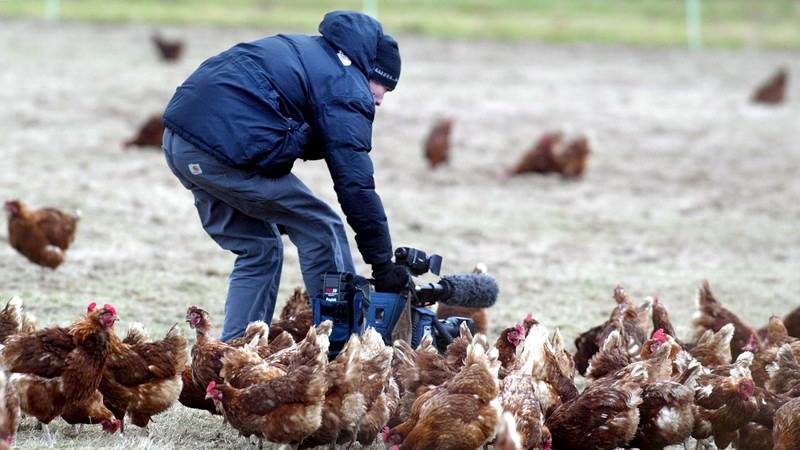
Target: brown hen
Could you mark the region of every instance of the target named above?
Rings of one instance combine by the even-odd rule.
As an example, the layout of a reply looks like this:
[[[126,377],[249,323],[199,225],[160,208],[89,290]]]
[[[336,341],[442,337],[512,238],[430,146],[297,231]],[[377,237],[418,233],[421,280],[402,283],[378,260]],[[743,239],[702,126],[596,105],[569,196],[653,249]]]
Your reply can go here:
[[[591,153],[591,141],[587,135],[583,134],[567,140],[560,145],[557,145],[556,162],[558,166],[558,171],[563,178],[568,179],[580,178],[585,172],[588,159]],[[562,145],[564,148],[558,148]]]
[[[217,415],[217,410],[213,403],[206,398],[206,388],[209,382],[214,381],[220,384],[223,380],[219,373],[222,368],[222,358],[226,352],[235,347],[208,336],[211,330],[208,313],[196,306],[190,306],[187,311],[186,320],[192,328],[196,329],[196,340],[191,352],[191,366],[187,366],[182,373],[182,388],[179,398],[180,403],[189,408],[202,409]]]
[[[490,347],[484,335],[477,334],[468,348],[463,367],[450,381],[425,393],[414,402],[411,415],[406,421],[391,429],[384,429],[384,441],[397,446],[402,450],[443,449],[469,449],[479,448],[493,438],[501,412],[495,400],[499,394],[497,351]]]
[[[773,450],[795,450],[800,448],[800,398],[796,398],[785,404],[776,412],[774,420],[773,439],[774,445]]]
[[[766,367],[769,378],[766,384],[766,388],[775,393],[782,394],[791,391],[800,386],[800,366],[793,352],[790,344],[784,344],[777,352],[775,361]]]
[[[366,404],[363,393],[359,390],[361,379],[362,361],[360,356],[361,350],[361,340],[358,335],[353,334],[333,361],[326,366],[326,372],[327,388],[322,409],[321,425],[310,437],[303,441],[301,448],[311,448],[322,445],[335,445],[343,430],[355,431],[359,419],[366,413]]]
[[[710,431],[718,448],[726,448],[736,437],[736,431],[754,419],[758,412],[759,408],[754,395],[755,385],[748,373],[733,373],[727,377],[713,374],[702,374],[697,377],[697,383],[695,387],[695,402],[698,408],[704,411],[700,414],[701,420],[707,421],[710,426]],[[706,439],[709,435],[698,435],[696,431],[692,436],[699,439]],[[708,431],[709,427],[699,427]],[[696,424],[695,429],[697,430],[700,424]]]
[[[73,241],[79,217],[53,208],[32,209],[19,200],[10,200],[5,202],[5,208],[9,215],[8,225],[9,241],[11,246],[30,261],[38,265],[54,269],[63,263],[65,256],[65,252]]]
[[[542,174],[553,173],[559,173],[564,179],[578,178],[584,174],[588,158],[591,152],[591,142],[585,134],[568,137],[561,131],[545,132],[537,141],[532,148],[525,153],[515,166],[507,171],[504,176],[505,178],[525,173],[538,173]]]
[[[2,356],[9,371],[14,372],[10,378],[20,396],[20,403],[23,411],[35,417],[45,425],[63,413],[65,406],[89,399],[99,387],[109,350],[109,341],[112,327],[117,318],[114,307],[107,304],[100,309],[93,303],[88,307],[85,315],[66,328],[56,327],[43,329],[33,333],[15,335],[8,339],[2,351]]]
[[[647,370],[640,366],[620,378],[608,383],[592,383],[577,397],[560,405],[547,417],[545,424],[552,434],[553,442],[559,450],[575,450],[586,449],[586,442],[591,442],[594,449],[613,449],[625,445],[634,438],[639,422],[638,406],[641,402],[642,386],[648,377]]]
[[[274,372],[255,383],[243,388],[234,387],[227,383],[210,382],[207,388],[207,397],[213,400],[228,422],[245,436],[253,435],[272,442],[298,445],[319,428],[327,384],[325,372],[331,322],[324,322],[320,326],[320,334],[312,325],[303,341],[272,356],[274,363],[285,368]],[[226,376],[236,377],[226,372]]]
[[[544,426],[544,412],[540,399],[543,380],[533,377],[539,358],[544,354],[544,347],[548,343],[542,342],[537,324],[526,337],[522,345],[520,356],[516,361],[513,367],[500,383],[500,403],[504,411],[511,414],[514,431],[511,435],[515,435],[519,437],[521,448],[547,448],[551,445],[549,432]]]
[[[703,334],[689,351],[690,355],[696,359],[703,365],[709,368],[730,364],[732,359],[730,343],[735,332],[733,324],[728,323],[715,333],[710,330],[706,330]]]
[[[553,131],[542,134],[532,147],[524,154],[515,166],[505,172],[504,176],[506,178],[526,173],[557,173],[560,169],[554,153],[554,147],[563,140],[563,133],[559,131]]]
[[[431,169],[434,169],[441,164],[449,161],[450,141],[450,136],[453,123],[453,119],[440,119],[434,125],[427,137],[424,144],[424,155],[428,162]]]
[[[752,343],[751,336],[757,336],[756,330],[730,311],[722,306],[712,293],[708,281],[704,280],[697,294],[697,311],[694,316],[693,323],[696,339],[700,338],[707,329],[717,333],[726,324],[734,324],[734,333],[730,343],[732,358],[735,358],[744,351],[757,351],[760,345],[757,341],[755,346],[747,344]]]
[[[773,315],[764,329],[761,349],[755,352],[753,364],[751,367],[752,376],[757,386],[764,387],[769,377],[766,368],[775,361],[779,348],[784,344],[795,342],[797,339],[789,336],[786,328],[781,320],[778,316]],[[755,341],[755,335],[750,339]],[[761,334],[761,329],[758,333]]]
[[[699,364],[695,364],[676,381],[662,381],[645,384],[642,394],[642,402],[639,406],[640,420],[636,435],[630,445],[645,450],[661,450],[668,446],[683,443],[689,438],[694,428],[694,392],[691,386],[702,368]]]
[[[361,337],[361,351],[360,355],[361,373],[359,385],[359,391],[363,397],[366,410],[362,416],[358,418],[355,439],[362,445],[366,446],[372,443],[398,407],[399,401],[397,386],[391,375],[391,365],[393,354],[393,348],[385,345],[381,336],[374,328],[369,328]],[[353,441],[346,432],[340,439],[339,443],[348,443]]]
[[[796,338],[800,339],[800,307],[798,307],[789,313],[784,317],[783,322],[787,330],[788,335]]]
[[[153,147],[161,149],[164,131],[164,127],[161,114],[156,114],[148,117],[140,127],[136,135],[122,143],[122,148],[127,149],[132,146],[139,147]]]
[[[503,330],[495,343],[495,347],[499,353],[498,359],[501,364],[499,375],[501,379],[505,377],[509,370],[513,368],[515,364],[517,356],[517,350],[519,346],[524,340],[531,328],[539,322],[529,312],[521,322]]]
[[[788,70],[785,68],[780,68],[767,80],[756,89],[752,96],[751,100],[754,102],[768,104],[777,104],[784,101],[788,76]]]
[[[177,39],[171,40],[164,38],[159,32],[154,32],[151,36],[151,40],[155,46],[161,59],[168,62],[173,62],[179,59],[182,53],[184,45],[183,41]]]
[[[408,419],[417,399],[430,390],[447,382],[462,368],[467,349],[473,338],[466,324],[461,324],[458,336],[448,346],[446,350],[447,357],[441,355],[433,343],[432,337],[426,334],[415,351],[406,341],[399,340],[394,343],[394,353],[393,372],[396,378],[398,385],[402,390],[396,412],[389,422],[390,425],[395,425]]]
[[[134,327],[126,339],[129,343],[122,341],[114,334],[110,335],[110,351],[100,389],[107,407],[112,410],[116,418],[123,422],[127,412],[133,424],[140,427],[147,427],[151,417],[164,411],[177,401],[182,389],[181,373],[187,363],[187,342],[174,325],[161,341],[141,342],[143,334]]]
[[[593,355],[599,351],[610,334],[621,326],[625,337],[625,343],[628,348],[640,347],[648,337],[648,332],[642,325],[650,320],[641,312],[648,303],[639,308],[634,305],[628,293],[623,287],[618,285],[614,288],[613,297],[617,304],[606,323],[596,326],[581,334],[575,339],[576,352],[574,356],[575,364],[580,374],[585,375],[588,368],[589,362]]]
[[[287,301],[282,311],[279,319],[273,320],[269,328],[269,338],[273,339],[285,331],[289,333],[295,341],[299,341],[303,339],[311,326],[313,321],[312,312],[307,292],[297,287]]]

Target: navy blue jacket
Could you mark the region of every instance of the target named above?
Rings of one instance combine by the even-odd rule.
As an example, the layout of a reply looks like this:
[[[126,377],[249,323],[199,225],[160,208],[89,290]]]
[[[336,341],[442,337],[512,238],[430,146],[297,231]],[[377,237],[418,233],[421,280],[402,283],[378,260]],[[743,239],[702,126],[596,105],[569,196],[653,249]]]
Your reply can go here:
[[[381,24],[369,16],[355,12],[337,11],[326,15],[319,27],[322,36],[278,35],[238,45],[205,61],[177,90],[164,113],[164,125],[186,140],[232,167],[257,172],[269,177],[288,175],[296,159],[325,159],[341,206],[354,233],[356,242],[365,262],[371,264],[389,261],[393,255],[386,215],[380,199],[375,191],[372,162],[369,156],[375,108],[367,77],[375,63],[378,39],[383,35]]]

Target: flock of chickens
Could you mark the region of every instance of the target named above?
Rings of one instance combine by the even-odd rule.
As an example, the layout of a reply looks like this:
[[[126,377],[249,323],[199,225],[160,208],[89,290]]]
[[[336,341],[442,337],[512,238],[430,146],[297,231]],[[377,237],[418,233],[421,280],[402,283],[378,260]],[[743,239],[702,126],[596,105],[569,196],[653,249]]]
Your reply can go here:
[[[486,338],[487,311],[439,308],[438,316],[469,315],[475,319],[478,333],[474,335],[464,326],[445,354],[439,353],[428,335],[416,349],[401,340],[388,347],[374,329],[352,338],[334,360],[327,359],[331,323],[313,326],[307,295],[297,288],[274,323],[253,322],[243,337],[226,343],[212,337],[209,313],[192,305],[185,316],[197,339],[191,349],[176,325],[160,340],[150,340],[139,326],[130,328],[124,338],[116,335],[114,306],[90,304],[83,316],[67,327],[38,328],[17,297],[8,302],[0,314],[0,450],[10,447],[22,412],[46,424],[59,417],[71,424],[98,424],[111,434],[123,428],[126,415],[132,424],[146,428],[151,418],[177,403],[219,415],[244,436],[304,448],[326,445],[368,445],[379,438],[393,449],[474,449],[491,443],[496,449],[660,449],[696,438],[699,447],[713,442],[718,448],[800,450],[800,307],[781,319],[774,315],[761,330],[750,326],[719,304],[705,282],[698,292],[693,342],[678,339],[663,303],[656,297],[635,304],[620,286],[614,291],[616,305],[607,321],[577,336],[574,356],[569,353],[557,328],[552,333],[530,315],[502,332],[493,344]],[[10,244],[33,263],[50,268],[58,267],[75,235],[78,217],[52,208],[32,209],[19,200],[6,201]],[[586,135],[569,136],[557,131],[545,133],[517,164],[500,175],[504,179],[524,172],[557,173],[568,179],[583,175],[592,145]],[[423,146],[431,169],[449,160],[451,118],[436,123]],[[783,101],[787,72],[782,69],[753,95],[753,101],[773,103]],[[148,121],[138,135],[122,146],[160,145],[163,128],[159,114]],[[183,45],[154,34],[153,41],[166,61],[179,58]],[[575,384],[576,371],[589,381],[582,391]]]
[[[588,159],[592,151],[592,141],[587,133],[569,135],[560,129],[543,133],[530,149],[526,151],[515,165],[498,174],[499,180],[506,180],[514,176],[527,173],[558,174],[565,179],[579,179],[585,172]],[[454,119],[446,118],[437,120],[424,142],[424,155],[431,169],[449,161],[450,149],[450,136]],[[784,101],[788,77],[788,69],[781,68],[752,93],[751,101],[764,104],[778,104]]]
[[[526,151],[515,165],[498,173],[499,180],[506,180],[514,176],[527,173],[558,174],[565,179],[573,179],[581,177],[585,172],[588,159],[592,151],[592,142],[587,133],[579,133],[571,136],[559,129],[543,133],[530,149]],[[430,168],[434,169],[450,160],[450,137],[453,124],[453,118],[444,118],[435,122],[423,144],[423,152]],[[765,104],[776,104],[784,102],[788,77],[788,69],[780,68],[767,80],[755,89],[750,101]],[[123,142],[122,147],[126,149],[132,146],[160,147],[164,128],[160,114],[153,114],[143,123],[135,136]],[[151,38],[163,60],[173,61],[178,59],[183,49],[183,41],[168,41],[155,32]]]
[[[774,315],[763,329],[754,329],[720,304],[705,281],[698,291],[693,343],[677,338],[663,302],[654,297],[636,304],[621,286],[612,293],[616,304],[607,321],[586,331],[575,340],[576,354],[570,355],[558,330],[551,332],[530,315],[503,331],[494,343],[464,327],[442,355],[427,335],[416,349],[400,339],[388,347],[374,328],[352,337],[332,361],[328,357],[331,322],[313,326],[307,294],[297,288],[274,323],[252,322],[242,337],[226,343],[212,337],[209,313],[195,306],[189,307],[185,320],[197,335],[190,350],[176,323],[162,340],[150,340],[139,326],[132,326],[121,339],[113,326],[118,316],[114,306],[90,304],[83,316],[67,327],[38,328],[18,297],[8,301],[0,315],[0,449],[9,448],[23,412],[46,425],[59,416],[69,424],[98,424],[110,434],[122,429],[126,415],[135,426],[146,428],[152,417],[170,408],[176,402],[220,416],[243,436],[300,448],[374,443],[379,438],[391,449],[475,449],[489,444],[499,450],[528,449],[551,450],[636,448],[650,450],[697,440],[698,449],[713,442],[718,448],[796,450],[800,443],[800,307],[782,319]],[[589,381],[581,392],[576,385],[576,371]]]

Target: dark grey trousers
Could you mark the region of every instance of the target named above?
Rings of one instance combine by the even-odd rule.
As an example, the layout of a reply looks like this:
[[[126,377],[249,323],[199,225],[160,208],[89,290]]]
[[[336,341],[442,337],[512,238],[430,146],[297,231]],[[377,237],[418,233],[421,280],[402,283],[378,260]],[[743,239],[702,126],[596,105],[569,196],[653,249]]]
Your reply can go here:
[[[293,174],[277,178],[270,178],[228,167],[166,128],[163,139],[163,147],[169,167],[182,184],[193,193],[196,207],[205,231],[223,248],[237,254],[230,280],[225,307],[225,315],[221,340],[228,340],[242,335],[248,323],[258,320],[271,321],[275,306],[283,260],[283,245],[277,225],[283,226],[291,242],[297,247],[302,274],[306,288],[311,295],[321,291],[322,274],[326,272],[356,272],[343,225],[337,213],[327,204],[318,198]]]

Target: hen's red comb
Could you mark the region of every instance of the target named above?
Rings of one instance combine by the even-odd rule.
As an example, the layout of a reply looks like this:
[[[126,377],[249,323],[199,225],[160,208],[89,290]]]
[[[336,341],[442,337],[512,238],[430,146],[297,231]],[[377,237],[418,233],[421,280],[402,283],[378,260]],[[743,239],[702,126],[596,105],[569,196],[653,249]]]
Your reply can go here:
[[[528,312],[524,320],[527,321],[533,320],[533,317],[532,312]]]
[[[654,304],[657,305],[661,305],[661,300],[659,296],[654,296],[653,301]]]
[[[93,302],[89,304],[87,308],[87,313],[91,313],[92,312],[96,309],[97,305],[97,303],[95,302]]]
[[[661,343],[667,342],[668,338],[663,329],[659,328],[653,333],[652,338],[653,339]]]
[[[388,442],[390,434],[390,429],[388,426],[384,426],[382,430],[382,436],[384,441],[387,442]]]
[[[117,313],[115,308],[110,304],[105,304],[103,308],[104,308],[104,310],[116,316]]]
[[[216,382],[212,380],[213,381],[210,381],[207,387],[207,393],[209,393],[215,390],[216,390]]]

